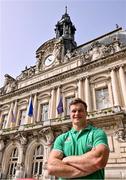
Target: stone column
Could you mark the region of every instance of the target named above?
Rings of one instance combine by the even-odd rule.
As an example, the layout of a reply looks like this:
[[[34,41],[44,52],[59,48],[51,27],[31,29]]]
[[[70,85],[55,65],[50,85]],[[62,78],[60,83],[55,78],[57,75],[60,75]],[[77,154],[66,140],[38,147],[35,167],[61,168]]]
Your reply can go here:
[[[58,106],[60,99],[61,94],[60,90],[60,86],[58,86],[57,90],[56,103],[56,118],[58,118],[57,106]]]
[[[34,124],[37,120],[37,105],[38,107],[37,100],[37,94],[34,95],[33,106],[33,115],[34,119],[33,117]],[[32,121],[32,123],[33,123],[33,122]]]
[[[13,113],[13,118],[12,116],[13,120],[11,121],[11,125],[9,126],[13,127],[16,126],[17,114],[17,99],[14,104]]]
[[[51,95],[50,107],[49,110],[50,114],[49,115],[50,119],[53,119],[55,116],[55,108],[56,110],[55,103],[55,88],[52,88]]]
[[[46,137],[46,140],[44,148],[44,152],[43,167],[43,180],[50,179],[50,176],[48,175],[47,166],[48,159],[51,149],[51,148],[53,144],[54,139],[54,135],[52,130],[50,127],[48,128],[43,129],[43,133]]]
[[[19,158],[17,165],[15,176],[17,178],[24,178],[25,176],[25,170],[24,166],[25,156],[23,155],[25,155],[27,140],[27,139],[22,133],[19,135],[19,139],[21,144]]]
[[[12,116],[14,104],[15,103],[11,102],[10,109],[9,111],[7,120],[5,128],[9,128],[9,125],[13,117]]]
[[[89,81],[89,77],[86,77],[85,82],[85,101],[87,104],[87,111],[90,112],[91,110],[91,97],[90,88]]]
[[[4,145],[5,147],[4,142],[1,138],[0,136],[0,178],[2,178],[2,161],[4,150]]]
[[[119,69],[119,73],[121,85],[122,93],[124,101],[125,107],[126,105],[126,79],[123,67],[121,66]]]
[[[111,72],[111,79],[112,89],[114,101],[114,106],[121,104],[119,102],[118,90],[117,85],[116,76],[115,69],[112,69]]]
[[[83,92],[82,87],[83,79],[82,78],[78,80],[78,97],[82,99],[83,99]]]

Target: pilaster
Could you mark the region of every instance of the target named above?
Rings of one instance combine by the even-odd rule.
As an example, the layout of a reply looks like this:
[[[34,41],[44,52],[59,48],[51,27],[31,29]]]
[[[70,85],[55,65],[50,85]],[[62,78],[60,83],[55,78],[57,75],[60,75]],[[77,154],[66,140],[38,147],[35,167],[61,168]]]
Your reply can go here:
[[[122,93],[124,101],[124,105],[126,106],[126,79],[124,71],[123,66],[120,66],[119,69],[119,73],[121,85]]]
[[[111,73],[111,79],[112,89],[114,101],[114,106],[121,104],[119,102],[118,88],[117,86],[116,75],[115,68],[112,68],[111,71],[110,75]]]
[[[82,99],[83,99],[83,93],[82,89],[83,79],[82,78],[78,80],[78,97]]]
[[[90,88],[89,81],[89,77],[87,76],[85,80],[85,101],[87,104],[87,111],[90,112],[91,110],[91,97]]]

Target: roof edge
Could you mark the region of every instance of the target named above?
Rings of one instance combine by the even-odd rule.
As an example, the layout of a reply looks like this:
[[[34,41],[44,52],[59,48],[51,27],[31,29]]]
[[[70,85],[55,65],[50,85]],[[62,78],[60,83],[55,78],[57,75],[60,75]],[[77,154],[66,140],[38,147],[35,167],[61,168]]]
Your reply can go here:
[[[123,29],[124,28],[120,27],[119,28],[114,30],[110,32],[100,36],[92,40],[78,46],[77,48],[79,48],[85,45],[92,43],[92,42],[102,38],[109,35],[119,31]]]

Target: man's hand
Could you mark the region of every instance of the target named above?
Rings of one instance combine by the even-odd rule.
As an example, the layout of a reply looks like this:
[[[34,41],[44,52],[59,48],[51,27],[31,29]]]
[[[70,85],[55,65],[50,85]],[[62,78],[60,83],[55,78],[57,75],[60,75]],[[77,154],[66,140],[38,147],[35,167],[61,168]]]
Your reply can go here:
[[[87,176],[88,175],[96,171],[105,167],[107,163],[109,155],[109,151],[108,147],[102,144],[98,145],[97,147],[93,148],[92,149],[92,150],[82,155],[78,156],[70,156],[63,158],[63,160],[62,161],[67,164],[77,168],[85,172],[87,172]]]
[[[48,162],[48,171],[49,175],[52,175],[57,177],[70,178],[74,178],[84,176],[86,173],[83,171],[77,168],[67,164],[66,163],[62,161],[63,155],[61,151],[56,150],[52,150],[49,157]]]

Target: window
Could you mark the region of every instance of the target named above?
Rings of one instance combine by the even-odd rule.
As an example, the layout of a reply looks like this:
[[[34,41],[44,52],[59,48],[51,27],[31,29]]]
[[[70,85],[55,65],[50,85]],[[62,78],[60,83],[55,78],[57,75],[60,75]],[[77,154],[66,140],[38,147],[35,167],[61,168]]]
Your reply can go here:
[[[14,148],[11,154],[9,164],[7,177],[10,178],[14,177],[16,172],[17,163],[18,159],[18,152],[17,148]]]
[[[42,175],[42,171],[43,161],[43,147],[44,146],[41,145],[37,146],[34,152],[33,158],[32,169],[32,174],[35,178],[36,175],[37,177]]]
[[[98,89],[95,91],[96,95],[96,108],[98,109],[102,109],[110,107],[109,106],[109,97],[108,88],[106,87],[107,88]]]
[[[69,115],[70,113],[69,105],[73,99],[75,97],[66,97],[66,115]]]
[[[19,125],[23,125],[25,122],[26,113],[26,109],[24,109],[20,111],[20,116]]]
[[[40,115],[41,119],[39,120],[44,121],[48,120],[48,114],[49,104],[42,104],[41,107],[41,117]]]
[[[3,118],[2,123],[2,127],[3,129],[6,128],[7,118],[8,120],[8,114],[4,114],[2,120]]]

